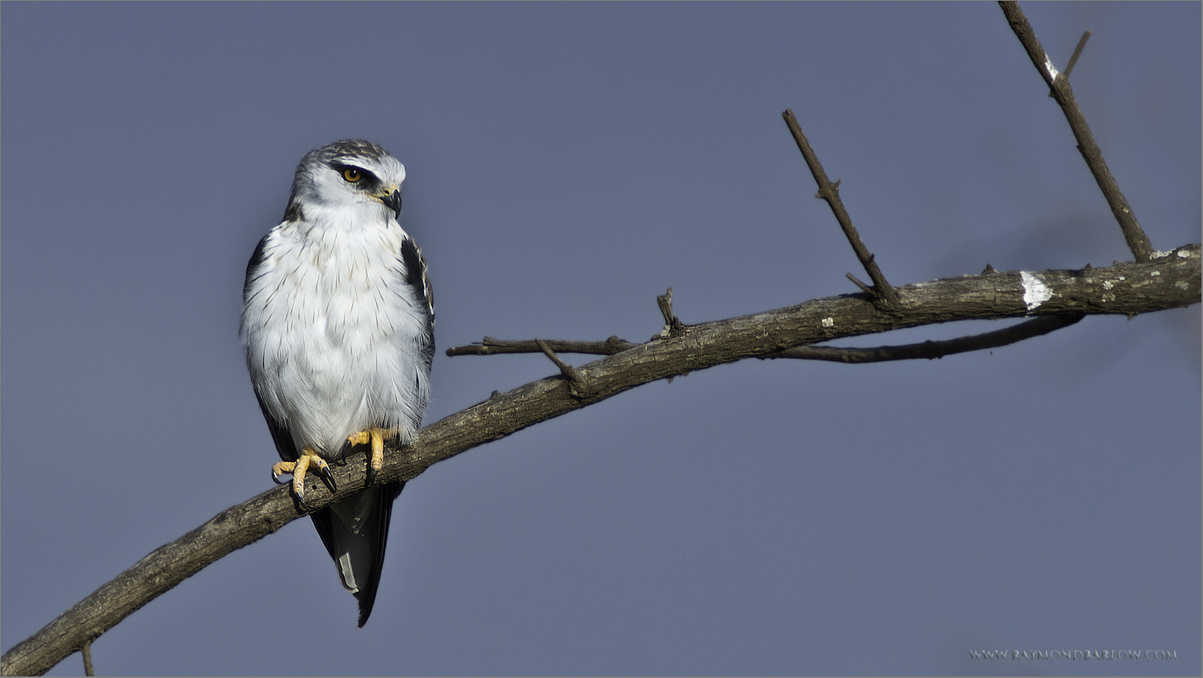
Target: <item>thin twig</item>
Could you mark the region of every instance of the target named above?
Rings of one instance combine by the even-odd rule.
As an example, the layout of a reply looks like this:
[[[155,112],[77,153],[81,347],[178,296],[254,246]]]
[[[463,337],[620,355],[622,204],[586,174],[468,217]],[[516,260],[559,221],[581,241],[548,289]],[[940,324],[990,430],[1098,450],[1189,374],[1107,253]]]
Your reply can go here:
[[[865,284],[850,273],[845,273],[846,277],[863,291],[872,297],[876,295],[872,288]]]
[[[1001,7],[1012,29],[1020,41],[1031,60],[1047,84],[1067,119],[1078,144],[1078,148],[1106,199],[1123,233],[1128,246],[1137,262],[1151,261],[1154,250],[1147,236],[1142,229],[1131,208],[1111,173],[1093,136],[1082,112],[1076,103],[1067,77],[1056,69],[1040,44],[1024,14],[1016,2],[999,2]]]
[[[1064,72],[1066,79],[1068,79],[1089,38],[1092,33],[1087,29],[1083,34],[1072,55]]]
[[[661,333],[661,337],[679,336],[684,330],[685,326],[675,315],[672,302],[673,288],[669,287],[664,295],[657,295],[657,303],[663,317],[665,324],[664,328]]]
[[[83,658],[84,668],[86,676],[94,676],[95,674],[90,650],[91,646],[91,641],[86,641],[81,648],[81,653]]]
[[[801,129],[791,109],[786,109],[782,115],[819,187],[818,197],[825,200],[833,212],[852,248],[874,284],[872,295],[878,300],[894,306],[897,302],[897,296],[875,262],[874,257],[866,248],[841,201],[838,192],[838,180],[834,185],[830,182],[817,157]]]
[[[586,391],[583,380],[575,368],[558,357],[546,342],[536,337],[535,342],[543,353],[559,368],[563,376],[568,379],[570,385],[570,389],[574,396],[582,398]]]
[[[1055,316],[1041,316],[1010,327],[985,333],[948,340],[928,341],[914,344],[866,348],[813,346],[796,347],[763,356],[762,359],[799,359],[828,361],[854,364],[916,359],[936,359],[959,353],[996,348],[1052,332],[1077,323],[1083,318],[1083,313]]]
[[[1063,73],[1065,78],[1068,79],[1088,40],[1091,35],[1091,31],[1087,30],[1083,34],[1070,58],[1068,65]],[[1050,90],[1047,96],[1050,98],[1054,98],[1054,93]]]
[[[465,355],[478,355],[483,356],[499,354],[534,353],[543,350],[534,340],[502,340],[487,336],[481,342],[463,346],[449,348],[444,352],[451,357]],[[546,344],[556,353],[612,355],[640,345],[622,339],[616,336],[612,336],[604,341],[581,341],[545,340]]]

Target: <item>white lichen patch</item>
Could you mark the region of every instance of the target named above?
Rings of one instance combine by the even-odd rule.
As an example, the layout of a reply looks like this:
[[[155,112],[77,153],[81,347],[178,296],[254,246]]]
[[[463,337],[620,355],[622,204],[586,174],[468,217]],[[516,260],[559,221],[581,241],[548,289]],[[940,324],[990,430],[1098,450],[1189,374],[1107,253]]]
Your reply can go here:
[[[1050,58],[1046,55],[1045,67],[1051,78],[1051,79],[1055,80],[1059,74],[1059,72],[1054,66]]]
[[[821,320],[822,327],[827,328],[832,328],[834,325],[834,319],[831,317],[826,317]]]
[[[1029,312],[1033,311],[1053,296],[1052,292],[1040,279],[1036,274],[1026,271],[1021,271],[1021,284],[1024,290],[1023,300]]]

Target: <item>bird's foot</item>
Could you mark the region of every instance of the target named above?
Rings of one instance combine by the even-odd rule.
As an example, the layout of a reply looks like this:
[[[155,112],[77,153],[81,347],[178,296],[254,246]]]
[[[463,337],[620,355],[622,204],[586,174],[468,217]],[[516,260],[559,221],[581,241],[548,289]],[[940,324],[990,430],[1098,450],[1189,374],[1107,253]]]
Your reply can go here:
[[[295,462],[279,462],[272,466],[272,479],[278,484],[285,484],[279,476],[292,474],[291,486],[293,496],[302,510],[309,509],[304,499],[304,482],[308,470],[312,468],[317,475],[323,480],[332,493],[337,491],[336,484],[328,462],[312,450],[307,447]]]
[[[381,470],[383,463],[383,454],[384,438],[389,437],[396,437],[396,431],[392,429],[378,428],[371,428],[348,436],[348,442],[353,445],[370,444],[371,448],[367,473],[366,486],[371,486],[374,482],[377,473]]]

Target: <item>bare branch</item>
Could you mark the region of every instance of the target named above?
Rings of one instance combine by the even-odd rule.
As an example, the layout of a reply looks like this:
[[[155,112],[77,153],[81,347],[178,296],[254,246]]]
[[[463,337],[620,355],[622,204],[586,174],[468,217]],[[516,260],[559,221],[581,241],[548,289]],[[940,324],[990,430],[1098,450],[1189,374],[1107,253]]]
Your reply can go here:
[[[85,671],[86,676],[95,676],[91,653],[91,641],[89,641],[84,643],[81,653],[82,654]]]
[[[1010,327],[985,333],[948,340],[928,341],[913,344],[867,348],[851,347],[805,346],[791,348],[761,357],[765,359],[777,359],[784,358],[829,361],[847,363],[868,363],[915,359],[935,359],[954,354],[1000,347],[1049,333],[1077,323],[1086,315],[1080,313],[1061,316],[1041,316]]]
[[[670,286],[664,295],[657,296],[657,303],[665,322],[665,326],[661,333],[661,337],[677,336],[683,332],[685,328],[684,324],[675,316],[672,303],[673,290]]]
[[[845,273],[846,277],[864,292],[872,298],[875,294],[872,288],[865,284],[850,273]]]
[[[865,363],[915,359],[936,359],[959,353],[996,348],[1052,332],[1079,322],[1085,315],[1080,313],[1063,316],[1043,316],[1003,329],[949,340],[929,341],[914,344],[866,348],[815,346],[800,346],[761,356],[762,359],[800,359],[852,363]],[[588,354],[611,354],[609,342],[587,342],[559,341],[553,343],[567,348],[558,352]],[[543,346],[549,346],[552,342],[537,339],[505,342],[490,340],[507,347],[506,353],[536,353]],[[457,349],[448,349],[448,355],[465,355],[471,353]],[[638,344],[627,344],[631,349]]]
[[[486,335],[481,342],[469,345],[449,348],[445,352],[447,356],[529,353],[542,352],[541,347],[533,340],[500,340]],[[639,345],[611,335],[606,341],[578,341],[546,340],[545,342],[554,352],[562,353],[613,355]]]
[[[1003,329],[949,340],[929,341],[912,344],[866,348],[854,347],[800,346],[761,356],[762,359],[800,359],[852,363],[867,363],[914,359],[937,359],[948,355],[1000,347],[1052,332],[1077,323],[1085,316],[1081,313],[1062,316],[1043,316]],[[533,353],[541,350],[559,365],[564,363],[553,353],[549,353],[551,343],[543,340],[502,341],[486,338],[497,345],[506,347],[505,353]],[[608,342],[557,341],[553,343],[563,347],[561,353],[601,354],[612,355],[613,344]],[[465,355],[470,353],[461,349],[476,348],[471,346],[448,349],[448,355]],[[637,344],[626,343],[627,348],[634,348]],[[574,376],[576,370],[567,366]],[[988,267],[987,272],[994,273],[992,267]],[[572,378],[566,371],[565,376]]]
[[[1083,34],[1072,55],[1064,72],[1065,78],[1068,79],[1088,40],[1091,35],[1091,31],[1087,30]],[[1050,91],[1050,97],[1053,95]]]
[[[1080,151],[1109,205],[1137,262],[1146,262],[1151,260],[1154,250],[1147,236],[1143,231],[1121,190],[1109,170],[1082,112],[1077,104],[1066,75],[1057,71],[1040,44],[1024,14],[1016,2],[999,2],[1001,7],[1011,26],[1036,68],[1050,88],[1052,95],[1061,107],[1075,137]]]
[[[829,181],[818,159],[801,129],[791,109],[786,109],[782,115],[819,187],[819,191],[816,197],[823,199],[828,203],[860,262],[874,283],[872,293],[874,298],[888,305],[897,304],[897,296],[875,262],[874,255],[868,252],[840,199],[838,194],[839,180],[833,184]],[[864,289],[864,285],[854,280]]]
[[[1088,270],[1001,273],[945,279],[897,288],[898,309],[882,311],[858,295],[817,299],[786,308],[684,327],[681,335],[655,340],[573,369],[590,387],[588,394],[572,394],[570,383],[559,375],[523,385],[451,415],[419,431],[412,448],[389,450],[377,482],[409,481],[434,464],[527,427],[601,401],[642,384],[825,340],[959,320],[1074,314],[1113,314],[1134,315],[1199,303],[1201,286],[1200,245],[1189,245],[1147,263],[1128,263]],[[151,553],[3,655],[0,661],[2,675],[33,675],[43,673],[151,601],[226,554],[269,535],[299,517],[288,487],[277,487],[222,512],[199,527]],[[339,490],[333,494],[317,479],[304,489],[309,510],[316,510],[364,489],[367,461],[361,452],[332,467]]]
[[[547,343],[540,339],[536,338],[535,341],[541,350],[560,370],[563,376],[568,379],[572,387],[571,393],[577,397],[582,397],[586,391],[585,385],[579,374],[574,367],[560,359]]]

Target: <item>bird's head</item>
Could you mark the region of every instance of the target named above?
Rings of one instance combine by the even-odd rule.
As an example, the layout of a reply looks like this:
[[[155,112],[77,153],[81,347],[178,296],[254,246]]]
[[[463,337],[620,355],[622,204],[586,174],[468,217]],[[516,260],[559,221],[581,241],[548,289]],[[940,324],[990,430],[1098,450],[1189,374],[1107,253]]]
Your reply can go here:
[[[401,209],[401,191],[405,178],[405,167],[379,145],[365,140],[342,140],[312,150],[303,157],[297,168],[285,220],[302,220],[307,209],[344,208],[377,210],[385,219],[399,218]]]

